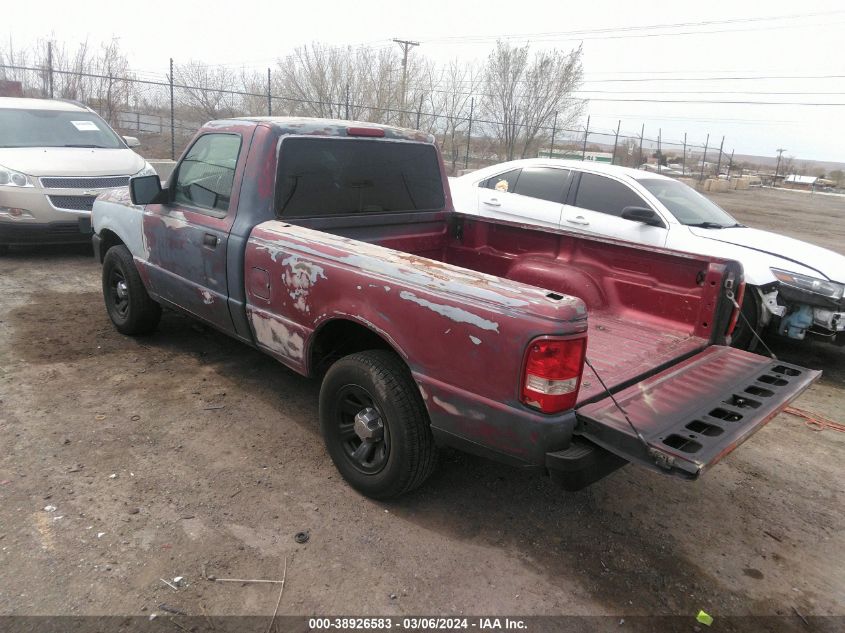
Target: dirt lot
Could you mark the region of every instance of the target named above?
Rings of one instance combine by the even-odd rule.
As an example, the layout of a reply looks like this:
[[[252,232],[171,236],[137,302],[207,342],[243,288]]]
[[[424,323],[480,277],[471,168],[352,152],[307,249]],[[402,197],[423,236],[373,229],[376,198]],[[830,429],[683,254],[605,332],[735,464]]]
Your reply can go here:
[[[17,250],[0,262],[0,571],[0,614],[151,614],[163,603],[193,614],[272,614],[278,591],[272,586],[211,583],[202,577],[279,578],[286,557],[288,585],[279,612],[289,614],[539,614],[692,615],[702,608],[718,618],[727,615],[780,615],[797,627],[803,626],[792,607],[804,615],[845,615],[845,435],[832,431],[814,432],[793,416],[781,415],[696,484],[686,484],[629,466],[581,493],[563,493],[545,479],[455,452],[443,452],[438,472],[424,488],[395,503],[377,503],[357,495],[339,479],[323,448],[316,421],[317,384],[297,376],[258,353],[169,312],[156,335],[140,339],[123,338],[109,324],[99,290],[99,268],[85,248]],[[752,191],[720,195],[717,199],[750,225],[775,228],[843,250],[845,200],[802,194]],[[779,344],[775,349],[787,359],[825,370],[824,378],[795,404],[842,421],[845,386],[845,348]],[[184,575],[187,585],[174,591],[160,580]],[[311,540],[297,545],[293,534],[307,530]],[[772,210],[795,203],[798,213]]]
[[[777,232],[814,243],[845,255],[845,196],[825,194],[812,194],[808,192],[766,188],[707,194],[714,201],[747,225]]]

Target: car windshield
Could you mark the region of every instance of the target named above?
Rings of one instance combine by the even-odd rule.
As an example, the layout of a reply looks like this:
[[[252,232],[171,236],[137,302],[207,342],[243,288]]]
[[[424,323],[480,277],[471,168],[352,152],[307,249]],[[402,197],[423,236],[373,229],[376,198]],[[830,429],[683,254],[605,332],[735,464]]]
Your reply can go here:
[[[690,187],[678,181],[667,179],[639,179],[638,182],[660,201],[674,216],[681,224],[709,228],[724,228],[742,226],[736,220],[720,207]]]
[[[75,147],[116,149],[125,147],[122,141],[100,117],[93,113],[84,111],[69,111],[30,109],[0,109],[0,147],[6,148],[29,147]]]

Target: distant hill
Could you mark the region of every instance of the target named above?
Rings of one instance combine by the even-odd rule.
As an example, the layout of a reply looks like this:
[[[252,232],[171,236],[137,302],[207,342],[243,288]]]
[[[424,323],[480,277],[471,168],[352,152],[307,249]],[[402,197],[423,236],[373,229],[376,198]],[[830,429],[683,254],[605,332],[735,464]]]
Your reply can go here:
[[[841,170],[845,171],[845,162],[823,161],[807,159],[793,158],[792,161],[794,167],[799,170],[814,170],[818,169],[827,172],[837,170]],[[739,154],[734,154],[734,161],[756,164],[774,169],[777,163],[777,156],[763,156]]]
[[[845,162],[826,161],[796,158],[792,158],[792,171],[811,173],[812,171],[823,170],[827,173],[836,170],[845,171]],[[773,171],[777,163],[777,156],[764,156],[745,154],[734,154],[734,163],[746,163],[760,166]],[[612,144],[590,142],[588,149],[610,152],[614,149]],[[700,159],[702,152],[700,147],[688,149],[687,157],[689,161],[693,155]],[[708,162],[716,162],[718,149],[709,148],[707,155]],[[680,156],[680,152],[674,147],[665,151],[669,156]],[[643,155],[649,155],[657,148],[645,147]],[[723,153],[723,165],[727,160],[730,153]],[[786,154],[783,160],[787,160]]]

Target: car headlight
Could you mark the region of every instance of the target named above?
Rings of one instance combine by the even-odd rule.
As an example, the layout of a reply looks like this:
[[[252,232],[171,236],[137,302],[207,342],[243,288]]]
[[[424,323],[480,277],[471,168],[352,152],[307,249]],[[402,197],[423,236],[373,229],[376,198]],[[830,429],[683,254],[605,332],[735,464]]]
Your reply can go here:
[[[133,176],[144,176],[157,175],[157,172],[153,166],[149,162],[145,162],[145,167]]]
[[[0,166],[0,186],[21,187],[32,187],[34,186],[27,175],[5,167]]]
[[[842,299],[845,289],[845,285],[838,283],[806,276],[775,268],[771,268],[771,271],[780,282],[809,292],[838,300]]]

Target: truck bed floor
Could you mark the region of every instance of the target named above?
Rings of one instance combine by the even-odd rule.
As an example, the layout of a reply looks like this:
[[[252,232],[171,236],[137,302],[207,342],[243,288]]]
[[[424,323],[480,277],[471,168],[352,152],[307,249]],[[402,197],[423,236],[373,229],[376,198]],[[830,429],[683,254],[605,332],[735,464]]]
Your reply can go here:
[[[667,333],[663,328],[648,324],[632,322],[609,313],[591,312],[588,318],[589,323],[587,357],[596,369],[608,387],[613,387],[680,356],[703,347],[707,342],[695,336],[678,333]],[[578,402],[583,402],[604,391],[592,370],[585,366]]]

